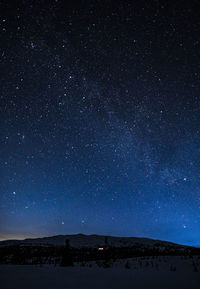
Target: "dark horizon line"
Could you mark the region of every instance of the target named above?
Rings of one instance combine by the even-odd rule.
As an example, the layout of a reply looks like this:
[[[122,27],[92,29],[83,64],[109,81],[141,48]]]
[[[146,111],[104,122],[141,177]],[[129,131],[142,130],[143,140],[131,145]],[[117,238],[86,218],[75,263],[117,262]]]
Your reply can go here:
[[[8,239],[0,240],[0,244],[1,242],[12,241],[21,241],[32,240],[41,239],[57,237],[62,236],[81,236],[79,235],[85,236],[89,236],[87,237],[94,236],[105,237],[122,238],[127,239],[129,238],[144,239],[157,241],[170,243],[173,244],[185,246],[191,247],[195,247],[199,248],[200,246],[194,245],[190,245],[183,243],[185,244],[177,243],[172,241],[154,238],[147,237],[141,236],[121,236],[111,235],[93,234],[75,233],[73,234],[60,234],[52,235],[37,237],[30,237],[22,239]]]

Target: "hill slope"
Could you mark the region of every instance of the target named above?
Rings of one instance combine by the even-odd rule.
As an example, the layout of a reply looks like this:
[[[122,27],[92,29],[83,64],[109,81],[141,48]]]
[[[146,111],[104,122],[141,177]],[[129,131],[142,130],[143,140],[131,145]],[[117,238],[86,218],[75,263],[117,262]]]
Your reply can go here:
[[[145,238],[133,237],[118,237],[108,236],[108,237],[101,235],[92,235],[76,234],[74,235],[59,235],[48,237],[31,239],[19,240],[8,240],[0,242],[0,246],[7,246],[19,244],[45,245],[49,245],[60,246],[65,245],[66,238],[68,239],[72,247],[80,248],[81,247],[94,247],[92,248],[104,246],[107,244],[114,247],[121,247],[134,246],[141,245],[147,247],[154,247],[155,245],[161,247],[171,246],[174,247],[187,247],[169,242]]]

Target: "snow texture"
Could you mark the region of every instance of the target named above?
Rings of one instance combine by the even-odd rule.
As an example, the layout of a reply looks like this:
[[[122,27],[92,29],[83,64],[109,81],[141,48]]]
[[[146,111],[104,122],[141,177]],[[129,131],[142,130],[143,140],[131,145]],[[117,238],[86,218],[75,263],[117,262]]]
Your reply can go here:
[[[106,269],[98,266],[96,262],[92,262],[81,264],[77,264],[73,267],[64,267],[46,265],[41,267],[40,266],[26,265],[0,265],[0,284],[1,289],[72,289],[138,289],[199,289],[200,279],[200,261],[199,257],[186,258],[181,256],[177,257],[144,257],[121,260],[116,260],[111,267]],[[194,271],[194,262],[196,267]],[[127,266],[127,261],[130,266]]]

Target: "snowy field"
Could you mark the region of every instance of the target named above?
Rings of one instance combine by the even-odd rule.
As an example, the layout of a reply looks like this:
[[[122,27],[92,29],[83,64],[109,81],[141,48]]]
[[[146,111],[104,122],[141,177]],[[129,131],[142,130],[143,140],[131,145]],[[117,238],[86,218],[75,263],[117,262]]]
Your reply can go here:
[[[110,264],[111,268],[103,268],[101,262],[97,264],[94,262],[77,264],[73,267],[68,268],[51,265],[38,266],[30,265],[0,265],[0,288],[3,289],[73,289],[105,289],[109,288],[122,289],[200,289],[200,258],[198,257],[189,258],[179,257],[144,257],[142,258],[135,258],[123,260],[118,260]]]

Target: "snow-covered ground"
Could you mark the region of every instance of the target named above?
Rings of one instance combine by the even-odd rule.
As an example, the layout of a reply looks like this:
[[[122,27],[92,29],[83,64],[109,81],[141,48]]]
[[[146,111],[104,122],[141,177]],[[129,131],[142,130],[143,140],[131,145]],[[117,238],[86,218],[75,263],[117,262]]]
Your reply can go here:
[[[0,288],[3,289],[86,289],[105,289],[109,288],[122,289],[200,289],[200,258],[198,257],[189,258],[181,257],[141,257],[139,258],[135,258],[123,260],[118,260],[110,263],[110,268],[102,268],[103,262],[97,263],[93,262],[77,264],[73,267],[68,268],[64,267],[46,265],[41,267],[32,265],[0,265]]]

